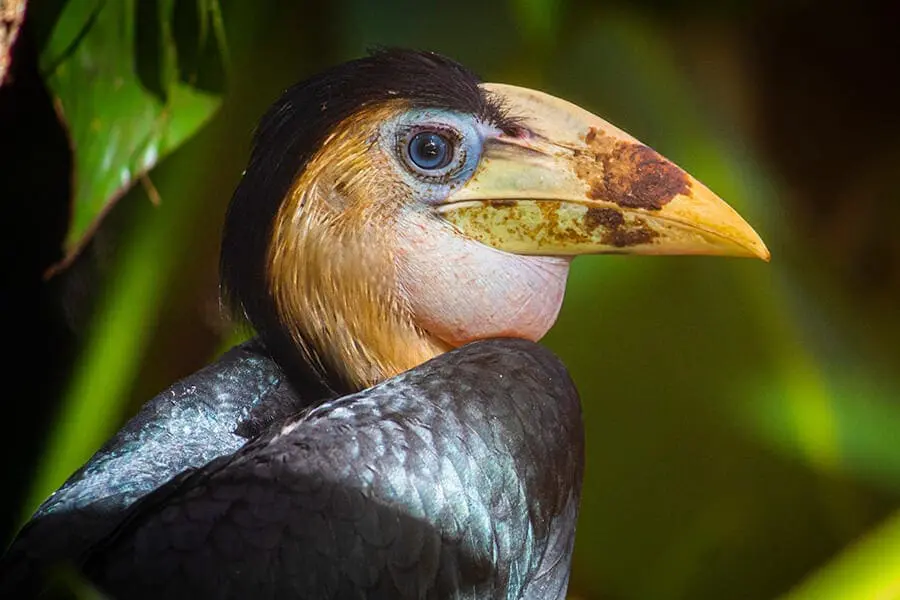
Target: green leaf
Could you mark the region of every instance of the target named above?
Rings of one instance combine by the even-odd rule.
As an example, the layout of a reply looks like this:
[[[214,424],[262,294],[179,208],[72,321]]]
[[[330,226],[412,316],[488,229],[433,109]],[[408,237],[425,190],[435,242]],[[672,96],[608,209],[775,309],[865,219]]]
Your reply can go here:
[[[74,156],[73,194],[70,227],[65,241],[66,261],[70,260],[84,244],[112,203],[163,157],[181,144],[207,121],[221,103],[219,93],[196,87],[197,73],[187,73],[179,67],[178,45],[173,30],[175,0],[140,3],[134,0],[96,1],[92,2],[68,2],[63,9],[41,54],[41,67],[60,114],[67,127]],[[196,23],[201,31],[207,31],[209,21],[213,22],[215,59],[222,63],[223,44],[217,2],[201,1],[197,5],[201,13]],[[209,37],[194,36],[206,43]]]

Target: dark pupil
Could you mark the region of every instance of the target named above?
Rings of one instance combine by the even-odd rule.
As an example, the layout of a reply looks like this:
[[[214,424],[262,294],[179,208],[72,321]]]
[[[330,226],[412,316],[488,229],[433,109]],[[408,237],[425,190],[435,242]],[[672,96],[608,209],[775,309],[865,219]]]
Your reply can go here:
[[[438,169],[447,165],[450,159],[450,145],[447,139],[443,136],[437,133],[431,132],[423,132],[415,135],[411,140],[409,144],[409,154],[411,159],[418,167],[428,170]]]

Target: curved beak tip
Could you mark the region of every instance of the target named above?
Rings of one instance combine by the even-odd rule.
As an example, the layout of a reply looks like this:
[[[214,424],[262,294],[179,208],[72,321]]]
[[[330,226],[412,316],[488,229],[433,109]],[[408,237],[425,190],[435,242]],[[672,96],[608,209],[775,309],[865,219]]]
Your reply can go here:
[[[767,263],[771,261],[771,252],[761,238],[757,234],[756,237],[748,248],[751,258],[757,258]]]

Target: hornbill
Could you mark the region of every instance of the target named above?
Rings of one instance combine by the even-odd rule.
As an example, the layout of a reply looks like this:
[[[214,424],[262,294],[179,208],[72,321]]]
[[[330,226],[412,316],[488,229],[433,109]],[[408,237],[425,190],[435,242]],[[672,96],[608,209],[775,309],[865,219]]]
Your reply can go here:
[[[480,81],[464,67],[435,53],[384,49],[324,72],[287,90],[262,119],[248,166],[231,201],[224,226],[220,269],[225,296],[259,335],[153,399],[37,510],[3,559],[6,591],[33,592],[43,571],[60,561],[73,565],[100,589],[116,597],[479,598],[564,598],[568,578],[583,470],[583,434],[579,397],[562,363],[536,343],[552,325],[560,309],[571,259],[582,254],[709,254],[769,258],[762,241],[737,213],[690,175],[629,135],[577,106],[538,91]]]

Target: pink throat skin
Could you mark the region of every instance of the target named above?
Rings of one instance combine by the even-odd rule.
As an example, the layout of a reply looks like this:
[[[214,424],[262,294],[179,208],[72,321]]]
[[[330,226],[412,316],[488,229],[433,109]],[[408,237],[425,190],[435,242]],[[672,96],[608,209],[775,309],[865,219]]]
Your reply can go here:
[[[412,212],[404,215],[397,223],[395,255],[399,284],[418,326],[445,343],[455,347],[481,338],[512,337],[538,341],[555,322],[562,304],[570,262],[570,258],[513,255],[487,246],[462,236],[449,225],[421,212]]]

